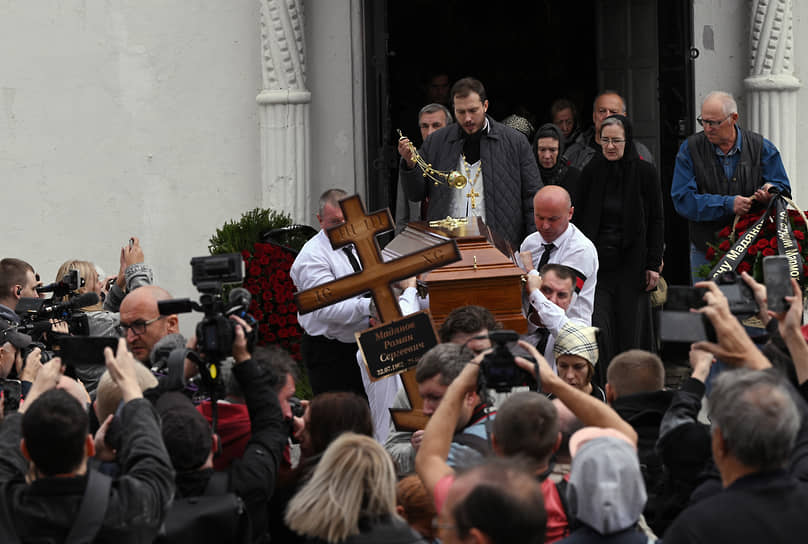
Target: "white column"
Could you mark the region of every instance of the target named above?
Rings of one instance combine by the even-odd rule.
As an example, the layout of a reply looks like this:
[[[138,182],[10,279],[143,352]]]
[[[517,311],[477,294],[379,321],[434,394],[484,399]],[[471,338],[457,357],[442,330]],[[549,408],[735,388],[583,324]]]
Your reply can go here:
[[[308,223],[309,214],[307,194],[309,185],[309,113],[311,94],[305,87],[305,54],[303,8],[302,0],[259,0],[262,49],[262,74],[263,88],[256,98],[259,108],[261,156],[262,206],[289,213],[295,222]]]
[[[794,74],[794,58],[792,16],[792,0],[755,0],[752,14],[750,44],[750,75],[744,81],[747,94],[747,119],[745,127],[760,133],[774,143],[780,151],[783,162],[791,181],[792,189],[796,192],[795,182],[797,151],[797,115],[796,106],[797,91],[802,84]]]

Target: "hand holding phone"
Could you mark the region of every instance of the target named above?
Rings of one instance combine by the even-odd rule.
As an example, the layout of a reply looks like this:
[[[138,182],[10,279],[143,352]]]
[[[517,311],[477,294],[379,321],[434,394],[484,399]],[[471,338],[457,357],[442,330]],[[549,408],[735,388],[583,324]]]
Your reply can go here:
[[[776,313],[781,313],[787,311],[789,307],[789,304],[784,297],[793,295],[792,290],[788,257],[778,255],[776,256],[768,256],[763,258],[763,268],[764,280],[767,292],[767,305],[769,310]]]

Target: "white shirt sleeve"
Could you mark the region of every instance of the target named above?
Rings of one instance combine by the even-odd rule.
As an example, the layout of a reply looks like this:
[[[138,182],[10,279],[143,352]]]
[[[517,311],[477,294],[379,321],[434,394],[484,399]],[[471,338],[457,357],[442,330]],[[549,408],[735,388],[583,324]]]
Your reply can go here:
[[[289,274],[300,292],[355,273],[343,251],[332,249],[325,233],[321,230],[315,237],[308,241],[295,260]],[[371,299],[366,297],[354,297],[297,317],[298,321],[307,334],[314,336],[321,335],[347,343],[355,342],[354,333],[369,327],[370,305]]]

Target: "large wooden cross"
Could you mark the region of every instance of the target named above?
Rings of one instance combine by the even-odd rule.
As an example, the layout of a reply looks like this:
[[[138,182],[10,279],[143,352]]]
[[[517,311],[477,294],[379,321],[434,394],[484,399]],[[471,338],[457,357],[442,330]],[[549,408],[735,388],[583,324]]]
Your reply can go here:
[[[328,229],[327,234],[334,250],[354,243],[362,267],[361,271],[295,294],[294,300],[300,313],[304,314],[370,291],[383,323],[403,317],[391,284],[429,270],[460,260],[461,256],[455,240],[450,240],[385,263],[382,259],[376,236],[395,228],[388,209],[367,215],[358,194],[342,199],[339,203],[346,220],[342,225]],[[400,375],[414,411],[420,414],[422,402],[415,382],[413,369]],[[425,416],[419,415],[422,423]]]
[[[315,310],[370,291],[383,323],[402,317],[397,298],[391,284],[429,270],[460,260],[461,256],[455,240],[450,240],[388,262],[383,262],[376,236],[395,228],[388,209],[367,215],[359,195],[354,195],[339,201],[346,221],[341,225],[328,229],[327,234],[334,250],[354,243],[362,267],[361,271],[295,294],[294,299],[300,313],[305,314]]]

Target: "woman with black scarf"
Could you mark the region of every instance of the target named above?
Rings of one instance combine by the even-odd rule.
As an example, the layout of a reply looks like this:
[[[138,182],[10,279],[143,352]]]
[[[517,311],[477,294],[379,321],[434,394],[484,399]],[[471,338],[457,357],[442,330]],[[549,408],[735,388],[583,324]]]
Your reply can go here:
[[[570,193],[574,206],[580,170],[571,166],[563,155],[565,146],[563,135],[558,127],[550,123],[541,126],[536,133],[533,142],[532,149],[538,165],[542,182],[546,185],[560,185]]]
[[[601,364],[597,366],[602,384],[605,379],[607,366],[612,357],[628,349],[637,348],[654,351],[654,334],[648,293],[656,288],[662,263],[664,240],[664,221],[660,183],[654,166],[640,159],[632,140],[632,126],[625,116],[613,115],[602,122],[600,138],[604,153],[593,158],[582,172],[579,181],[579,196],[575,205],[574,221],[598,249],[599,267],[592,324],[600,328]]]

